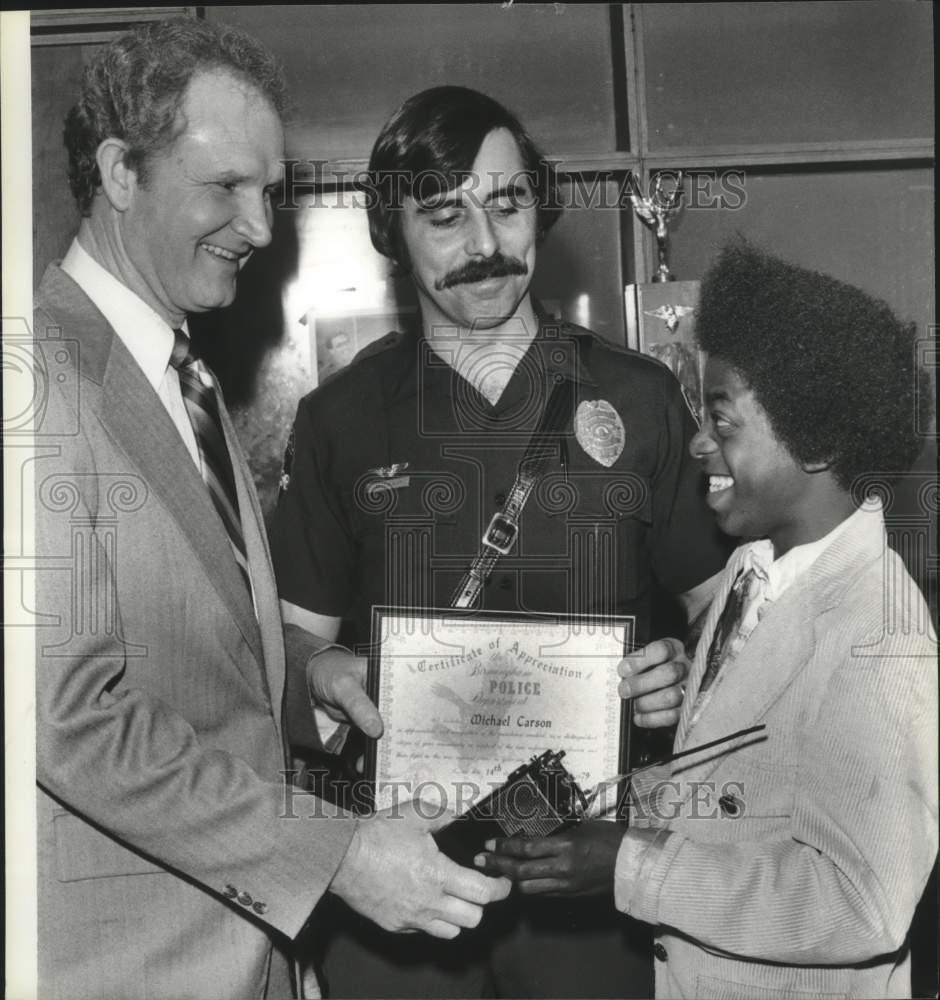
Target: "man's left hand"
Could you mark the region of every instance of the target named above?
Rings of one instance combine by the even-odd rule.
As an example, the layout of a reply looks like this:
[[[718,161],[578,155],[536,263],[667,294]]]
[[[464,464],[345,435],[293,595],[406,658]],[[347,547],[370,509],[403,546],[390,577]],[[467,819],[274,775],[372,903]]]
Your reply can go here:
[[[311,658],[307,667],[310,689],[317,703],[332,719],[342,722],[350,722],[370,737],[377,738],[382,734],[383,724],[378,710],[366,692],[367,660],[339,647],[332,647]]]
[[[600,821],[586,821],[547,838],[528,838],[519,836],[487,842],[485,853],[476,856],[473,863],[487,874],[507,876],[518,884],[520,893],[528,894],[544,894],[564,896],[581,896],[613,893],[616,858],[625,833],[624,828],[614,822]]]

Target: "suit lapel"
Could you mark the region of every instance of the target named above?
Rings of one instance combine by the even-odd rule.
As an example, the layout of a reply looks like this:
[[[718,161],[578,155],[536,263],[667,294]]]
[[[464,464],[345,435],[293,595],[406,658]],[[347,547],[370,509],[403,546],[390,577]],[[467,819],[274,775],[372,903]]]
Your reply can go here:
[[[231,552],[229,539],[213,506],[206,487],[167,412],[120,340],[115,337],[103,385],[106,406],[100,416],[103,424],[116,442],[138,467],[151,488],[175,519],[220,596],[226,604],[256,657],[261,657],[260,638],[250,598]]]
[[[688,727],[683,748],[699,745],[762,722],[770,709],[812,660],[816,642],[812,622],[819,609],[813,607],[812,588],[795,584],[776,602],[768,607],[764,616],[753,631],[735,661],[720,671],[711,690],[710,700],[695,723]],[[735,743],[715,749],[695,767],[696,776],[707,777]],[[748,738],[747,742],[768,737],[762,736]],[[795,622],[804,626],[794,628]]]
[[[229,415],[224,405],[220,405],[220,414],[234,469],[243,531],[251,570],[260,636],[263,649],[264,677],[272,705],[281,705],[283,700],[285,655],[279,602],[264,524],[263,516],[248,466],[240,447]],[[274,717],[281,737],[281,720],[278,712],[274,712]]]
[[[52,312],[68,311],[68,328],[63,327],[63,337],[79,341],[81,374],[102,386],[102,403],[98,416],[103,427],[167,509],[235,621],[260,666],[263,662],[261,636],[250,598],[233,557],[227,534],[213,507],[207,489],[164,406],[122,342],[77,284],[56,266],[46,271],[39,293],[41,307],[43,297],[58,305]],[[226,433],[231,437],[231,424],[226,422]]]
[[[696,654],[676,741],[677,750],[695,746],[762,722],[774,704],[814,660],[818,631],[825,628],[825,613],[839,605],[860,569],[883,552],[884,531],[880,512],[866,513],[838,537],[801,578],[797,579],[778,600],[769,606],[729,670],[720,671],[711,691],[711,698],[693,725],[690,721],[704,668],[707,649],[737,570],[731,564],[740,561],[735,553],[708,615]],[[705,779],[721,761],[733,743],[699,763],[691,757],[696,779]],[[877,517],[880,533],[863,519]]]

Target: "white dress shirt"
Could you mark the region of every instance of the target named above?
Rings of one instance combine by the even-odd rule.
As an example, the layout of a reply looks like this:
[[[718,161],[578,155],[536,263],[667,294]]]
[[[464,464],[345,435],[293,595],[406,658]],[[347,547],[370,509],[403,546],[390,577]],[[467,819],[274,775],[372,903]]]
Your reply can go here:
[[[107,320],[158,395],[179,433],[192,459],[202,475],[201,461],[195,435],[183,401],[177,371],[169,363],[174,344],[174,331],[153,309],[91,257],[74,238],[61,265],[62,270],[76,282]],[[189,335],[184,322],[183,330]]]
[[[870,514],[870,509],[857,510],[823,537],[812,542],[792,547],[777,559],[773,559],[773,546],[768,538],[749,543],[744,546],[745,561],[744,570],[753,569],[759,585],[751,588],[745,607],[743,620],[731,646],[732,655],[736,655],[765,612],[767,606],[780,598],[796,579],[808,571],[828,547],[847,530],[848,525]]]

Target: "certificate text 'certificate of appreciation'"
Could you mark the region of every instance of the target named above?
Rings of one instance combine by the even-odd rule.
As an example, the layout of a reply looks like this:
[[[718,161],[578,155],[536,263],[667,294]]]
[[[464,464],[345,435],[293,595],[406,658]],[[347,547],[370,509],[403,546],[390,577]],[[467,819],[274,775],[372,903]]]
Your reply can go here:
[[[382,809],[397,800],[418,798],[443,804],[459,814],[498,785],[521,764],[549,749],[566,751],[565,765],[584,789],[622,770],[626,765],[629,711],[618,696],[618,663],[633,643],[634,618],[520,614],[378,607],[373,610],[372,650],[369,663],[369,688],[386,725],[384,735],[371,747],[367,774],[375,781],[375,806]]]

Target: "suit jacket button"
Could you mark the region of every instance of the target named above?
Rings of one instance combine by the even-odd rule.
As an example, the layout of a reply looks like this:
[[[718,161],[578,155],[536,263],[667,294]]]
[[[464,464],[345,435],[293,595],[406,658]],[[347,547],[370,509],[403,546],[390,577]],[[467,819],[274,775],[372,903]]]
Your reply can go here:
[[[743,811],[741,802],[736,796],[729,794],[719,797],[719,806],[722,813],[729,818],[737,818]]]
[[[259,901],[257,901],[252,904],[252,908],[254,912],[260,915],[265,913],[268,907],[266,903]]]
[[[234,899],[237,895],[237,891],[234,886],[230,884],[226,884],[222,889],[222,893],[226,898]]]
[[[253,901],[251,895],[244,891],[237,894],[237,902],[245,906],[250,906]]]
[[[660,942],[656,942],[653,948],[653,952],[656,959],[662,962],[666,961],[668,957],[667,949]]]

